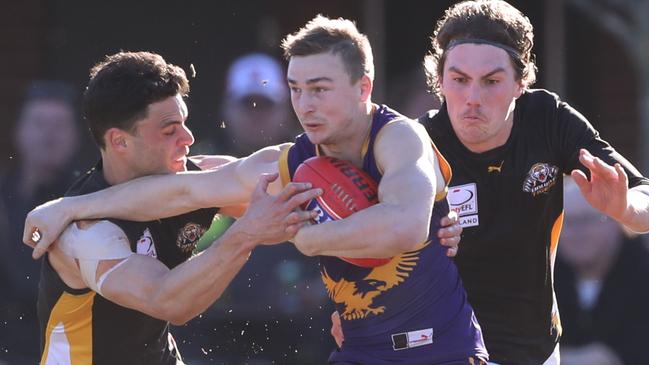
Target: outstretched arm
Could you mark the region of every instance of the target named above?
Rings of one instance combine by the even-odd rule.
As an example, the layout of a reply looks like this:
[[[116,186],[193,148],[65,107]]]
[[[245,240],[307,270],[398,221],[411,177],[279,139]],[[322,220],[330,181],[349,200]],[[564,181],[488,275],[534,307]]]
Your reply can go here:
[[[581,149],[579,157],[580,162],[590,171],[590,181],[581,170],[572,170],[571,175],[585,198],[592,206],[616,220],[634,232],[643,233],[649,232],[649,186],[642,185],[629,189],[627,175],[619,163],[611,166],[591,154],[587,150]]]
[[[131,255],[124,259],[103,260],[98,264],[96,275],[82,276],[72,260],[61,257],[62,251],[57,249],[50,254],[50,261],[68,285],[79,287],[77,278],[81,277],[83,282],[90,287],[101,281],[96,290],[103,296],[118,304],[176,324],[182,324],[203,311],[219,297],[246,261],[252,249],[261,243],[278,243],[290,238],[301,224],[314,216],[306,212],[297,213],[293,211],[300,204],[315,197],[315,191],[293,194],[285,191],[277,196],[269,196],[265,191],[272,178],[264,177],[253,194],[250,208],[243,217],[236,222],[212,245],[202,253],[171,270],[154,258],[142,255]],[[75,237],[93,237],[97,240],[114,240],[126,237],[114,224],[110,235],[97,229],[98,225],[92,225],[87,230],[96,230],[97,234],[86,232]],[[63,247],[76,246],[83,250],[90,245],[105,245],[107,242],[64,242]],[[67,239],[69,235],[64,235],[61,239]]]
[[[99,219],[108,217],[140,221],[147,221],[176,215],[200,208],[233,206],[248,202],[252,191],[261,174],[277,172],[277,160],[282,148],[288,148],[287,144],[263,149],[246,158],[230,162],[213,170],[141,177],[91,194],[54,200],[38,207],[28,214],[26,219],[23,240],[26,244],[35,246],[33,257],[39,257],[71,221],[86,219]],[[40,232],[40,240],[35,244],[31,237],[37,228]],[[280,182],[274,182],[270,188],[271,193],[279,191]]]
[[[302,228],[295,237],[294,243],[299,250],[308,255],[318,255],[341,256],[353,258],[374,257],[378,258],[391,256],[416,249],[427,240],[432,209],[437,186],[442,184],[438,179],[436,158],[423,127],[407,121],[401,121],[386,125],[375,145],[374,151],[379,166],[384,173],[379,185],[379,203],[353,214],[347,218]]]

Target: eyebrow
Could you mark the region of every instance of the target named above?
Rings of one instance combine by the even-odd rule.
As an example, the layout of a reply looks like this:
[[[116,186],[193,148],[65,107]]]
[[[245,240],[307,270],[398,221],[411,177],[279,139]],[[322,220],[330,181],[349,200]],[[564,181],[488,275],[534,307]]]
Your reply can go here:
[[[174,118],[175,119],[171,119],[165,120],[161,123],[160,128],[165,128],[171,125],[178,124],[182,124],[182,121],[178,120]]]
[[[502,67],[498,67],[481,77],[482,79],[487,78],[494,75],[494,74],[502,72],[505,72],[505,69]],[[465,77],[470,78],[469,75],[454,66],[449,67],[449,72],[454,72],[460,74]]]
[[[317,83],[323,81],[333,82],[333,79],[332,79],[328,77],[317,77],[315,78],[314,78],[306,80],[306,84],[312,84]],[[289,78],[287,78],[288,83],[291,84],[297,84],[297,81]]]

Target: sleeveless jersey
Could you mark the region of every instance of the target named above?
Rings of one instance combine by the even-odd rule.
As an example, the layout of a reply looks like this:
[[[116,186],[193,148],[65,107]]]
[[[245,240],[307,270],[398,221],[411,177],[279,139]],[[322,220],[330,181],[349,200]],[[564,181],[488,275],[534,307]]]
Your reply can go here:
[[[321,275],[331,299],[340,314],[345,341],[341,349],[331,353],[330,362],[355,362],[365,364],[405,363],[410,364],[432,364],[465,359],[471,356],[487,357],[480,330],[468,301],[456,267],[446,255],[446,249],[440,245],[436,235],[440,225],[440,219],[448,214],[449,208],[443,192],[435,201],[430,224],[430,234],[427,242],[420,249],[395,256],[388,264],[374,268],[362,268],[331,256],[320,256]],[[405,117],[385,106],[375,107],[370,134],[364,146],[363,169],[379,183],[382,175],[376,163],[373,151],[375,142],[385,124]],[[283,182],[288,182],[301,162],[320,153],[318,147],[310,142],[305,133],[296,138],[294,145],[287,149],[280,159],[280,172]],[[437,154],[446,181],[450,178],[450,168],[442,156]]]
[[[181,357],[169,330],[168,322],[154,318],[140,312],[114,304],[89,289],[72,289],[64,283],[46,258],[43,262],[39,286],[38,311],[41,328],[41,364],[48,364],[150,364],[176,364],[176,359]],[[189,258],[199,238],[210,225],[217,208],[193,211],[182,215],[150,222],[135,222],[113,219],[108,219],[126,232],[133,252],[155,257],[171,269]],[[101,162],[80,179],[67,191],[67,196],[82,195],[107,188],[109,184],[104,180]],[[198,169],[192,162],[188,161],[189,169]]]

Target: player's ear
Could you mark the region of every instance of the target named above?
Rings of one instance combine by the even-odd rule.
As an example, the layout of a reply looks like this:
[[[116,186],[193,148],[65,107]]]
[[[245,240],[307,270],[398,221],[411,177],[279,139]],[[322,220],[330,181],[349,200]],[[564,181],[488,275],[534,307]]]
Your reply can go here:
[[[365,102],[370,99],[371,94],[373,89],[373,82],[368,75],[364,74],[359,81],[361,102]]]
[[[128,146],[128,134],[124,130],[117,128],[111,128],[106,131],[105,136],[106,146],[111,148],[117,151],[125,151]]]
[[[518,80],[520,81],[516,82],[515,91],[515,98],[517,99],[521,96],[525,89],[525,85],[522,80]]]

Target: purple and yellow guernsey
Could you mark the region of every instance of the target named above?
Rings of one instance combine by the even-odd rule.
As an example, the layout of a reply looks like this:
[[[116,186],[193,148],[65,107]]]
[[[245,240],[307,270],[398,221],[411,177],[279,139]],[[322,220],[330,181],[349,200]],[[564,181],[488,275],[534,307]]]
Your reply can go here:
[[[417,250],[396,255],[388,264],[374,268],[362,268],[330,256],[320,256],[321,274],[329,295],[340,314],[345,341],[341,349],[334,351],[329,358],[330,363],[387,364],[440,364],[458,361],[465,361],[470,357],[487,358],[480,328],[469,303],[455,264],[445,255],[446,249],[438,243],[437,235],[441,218],[449,213],[445,190],[436,199],[431,218],[429,239]],[[380,183],[382,174],[376,163],[373,151],[375,141],[381,137],[381,129],[389,123],[406,117],[383,105],[375,107],[370,133],[363,147],[363,170]],[[281,155],[279,163],[281,177],[284,184],[289,182],[300,163],[309,158],[320,154],[318,147],[310,142],[305,133],[297,137],[295,143]],[[446,183],[450,180],[451,170],[447,162],[434,146]]]

